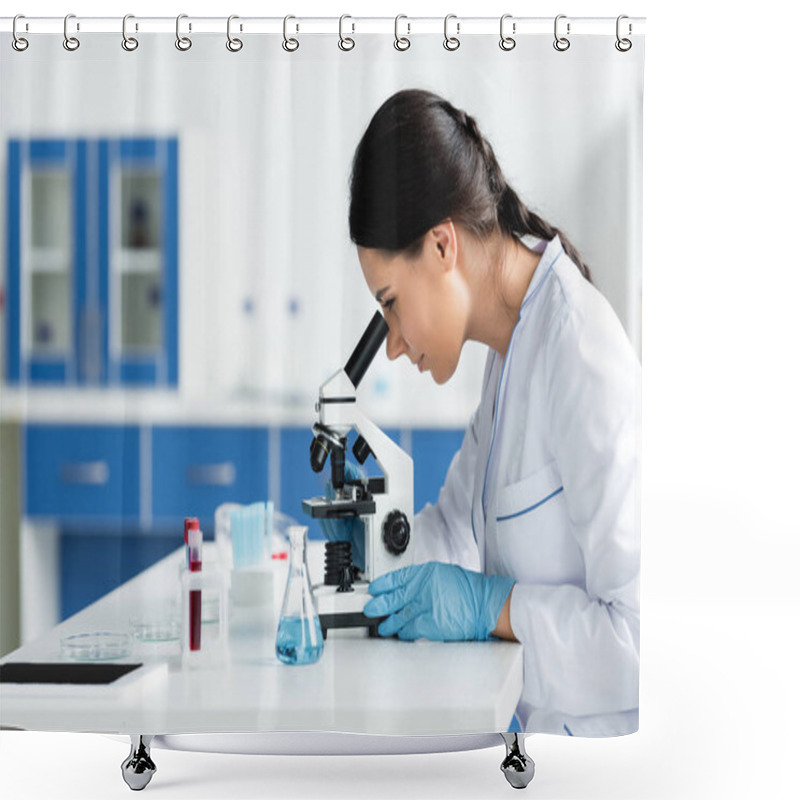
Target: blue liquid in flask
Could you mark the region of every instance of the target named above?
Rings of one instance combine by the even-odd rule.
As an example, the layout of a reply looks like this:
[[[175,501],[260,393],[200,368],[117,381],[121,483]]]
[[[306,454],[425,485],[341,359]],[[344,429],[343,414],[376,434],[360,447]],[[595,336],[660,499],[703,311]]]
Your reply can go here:
[[[281,618],[276,638],[276,654],[279,660],[285,664],[294,665],[312,664],[318,661],[323,651],[323,638],[319,617],[315,615],[313,619],[297,617],[287,617]]]

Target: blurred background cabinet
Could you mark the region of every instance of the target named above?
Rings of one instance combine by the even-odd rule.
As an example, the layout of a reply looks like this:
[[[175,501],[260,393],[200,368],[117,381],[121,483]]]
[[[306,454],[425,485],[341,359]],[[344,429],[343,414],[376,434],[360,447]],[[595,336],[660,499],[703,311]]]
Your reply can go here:
[[[178,139],[121,138],[117,139],[10,139],[8,145],[7,198],[7,286],[6,381],[11,384],[178,386]]]
[[[316,521],[304,517],[301,500],[324,493],[329,472],[313,473],[309,463],[310,428],[283,419],[287,406],[312,405],[274,357],[288,340],[293,343],[289,364],[304,363],[302,378],[316,387],[330,360],[318,353],[323,345],[339,350],[338,336],[297,335],[279,326],[244,334],[239,317],[251,323],[262,272],[279,284],[284,262],[268,260],[258,248],[256,266],[203,270],[202,254],[187,241],[179,271],[179,141],[175,138],[120,138],[10,138],[7,143],[4,384],[16,402],[4,412],[3,463],[16,480],[4,477],[3,496],[8,535],[2,537],[3,557],[21,565],[13,586],[5,578],[2,599],[4,618],[19,617],[19,634],[25,642],[89,604],[182,544],[182,517],[198,516],[206,536],[212,538],[214,510],[221,503],[273,500],[277,509],[308,526],[311,540],[323,537]],[[464,435],[456,412],[454,428],[420,427],[402,417],[384,431],[414,457],[416,511],[436,500],[452,457]],[[274,381],[289,401],[262,408],[271,395],[256,381],[245,423],[234,423],[222,406],[237,391],[226,368],[237,357],[252,372],[269,362]],[[179,272],[183,305],[198,316],[184,319],[183,364],[179,370]],[[260,305],[274,310],[279,322],[280,291],[269,281]],[[388,379],[377,364],[373,394],[381,400]],[[196,191],[183,185],[185,213],[191,220]],[[167,391],[121,393],[140,386]],[[369,474],[379,474],[373,459],[364,466]],[[206,404],[207,391],[224,387]],[[184,158],[192,146],[181,140]]]
[[[309,539],[323,538],[317,522],[303,515],[302,499],[323,494],[330,472],[313,473],[308,459],[312,430],[302,427],[185,425],[28,423],[21,428],[23,549],[29,568],[23,570],[22,601],[22,635],[25,641],[85,607],[182,545],[184,516],[197,516],[207,539],[214,538],[214,510],[226,501],[245,504],[272,499],[277,509],[309,527]],[[465,435],[462,429],[387,429],[387,433],[414,457],[416,511],[436,501],[452,458]],[[368,474],[381,474],[372,457],[363,465]]]

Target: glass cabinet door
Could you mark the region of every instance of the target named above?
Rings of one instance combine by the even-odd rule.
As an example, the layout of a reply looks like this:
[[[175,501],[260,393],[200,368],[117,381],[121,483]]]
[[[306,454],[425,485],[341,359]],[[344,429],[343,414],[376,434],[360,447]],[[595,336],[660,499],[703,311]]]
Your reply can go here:
[[[178,139],[124,139],[10,140],[8,146],[7,197],[7,293],[6,380],[11,383],[178,386]]]
[[[163,347],[162,279],[163,267],[161,229],[160,231],[162,182],[158,171],[123,169],[119,174],[117,217],[116,231],[119,235],[114,253],[116,284],[114,288],[119,312],[115,316],[114,346],[116,351],[134,354],[157,355]]]
[[[82,141],[35,140],[27,141],[11,140],[8,151],[8,294],[9,298],[7,376],[10,381],[61,383],[76,381],[78,372],[77,355],[80,313],[85,283],[84,238],[76,233],[83,226],[85,209],[83,175],[85,170],[86,148]]]
[[[35,355],[68,357],[73,336],[73,322],[70,304],[73,267],[72,250],[72,204],[70,200],[71,176],[67,168],[54,169],[31,169],[28,184],[29,188],[28,209],[29,229],[27,282],[28,328],[26,339],[26,350]]]
[[[100,141],[100,182],[101,206],[106,208],[103,252],[107,256],[106,283],[108,381],[114,383],[156,385],[175,385],[177,381],[177,142],[173,139],[124,139]]]

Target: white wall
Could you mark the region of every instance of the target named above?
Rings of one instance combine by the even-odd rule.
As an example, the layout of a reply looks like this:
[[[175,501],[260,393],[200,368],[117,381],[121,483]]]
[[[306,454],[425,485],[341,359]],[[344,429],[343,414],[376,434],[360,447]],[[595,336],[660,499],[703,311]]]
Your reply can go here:
[[[297,54],[284,53],[275,37],[248,37],[241,53],[229,54],[220,35],[196,37],[190,51],[178,52],[172,34],[147,34],[135,53],[124,52],[116,34],[86,34],[77,53],[65,52],[60,35],[41,35],[24,55],[2,47],[3,88],[0,136],[178,135],[180,142],[180,356],[182,397],[219,401],[246,395],[273,401],[293,397],[311,405],[319,383],[342,365],[377,306],[365,287],[347,228],[348,179],[353,151],[374,110],[395,90],[415,86],[432,89],[474,115],[494,147],[510,182],[534,209],[573,238],[639,348],[641,146],[638,120],[642,53],[618,54],[605,37],[584,37],[574,42],[568,58],[554,50],[547,39],[509,53],[500,51],[494,38],[467,40],[456,54],[444,51],[439,36],[417,37],[410,52],[397,53],[385,36],[360,36],[354,52],[341,53],[329,37],[305,37]],[[373,365],[361,392],[366,409],[387,422],[428,420],[463,425],[478,399],[485,349],[468,344],[455,378],[442,388],[404,362],[389,366],[383,354]],[[242,312],[247,299],[254,301],[253,314]]]

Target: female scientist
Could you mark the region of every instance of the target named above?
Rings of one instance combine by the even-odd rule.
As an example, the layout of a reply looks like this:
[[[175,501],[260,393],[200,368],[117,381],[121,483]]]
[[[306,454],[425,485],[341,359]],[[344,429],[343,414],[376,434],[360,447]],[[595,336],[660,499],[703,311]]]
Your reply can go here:
[[[530,211],[506,181],[491,147],[472,117],[431,92],[407,89],[390,97],[374,115],[355,152],[350,185],[349,227],[366,282],[383,309],[388,328],[387,355],[392,360],[404,355],[441,385],[454,374],[465,341],[474,340],[489,346],[480,400],[435,505],[427,505],[415,518],[415,564],[373,580],[365,615],[385,616],[378,633],[403,639],[484,640],[494,636],[521,642],[524,648],[524,689],[516,712],[522,731],[591,736],[623,735],[638,730],[639,606],[639,474],[640,366],[623,329],[607,301],[592,284],[590,272],[566,237]],[[339,539],[342,530],[325,534]]]

